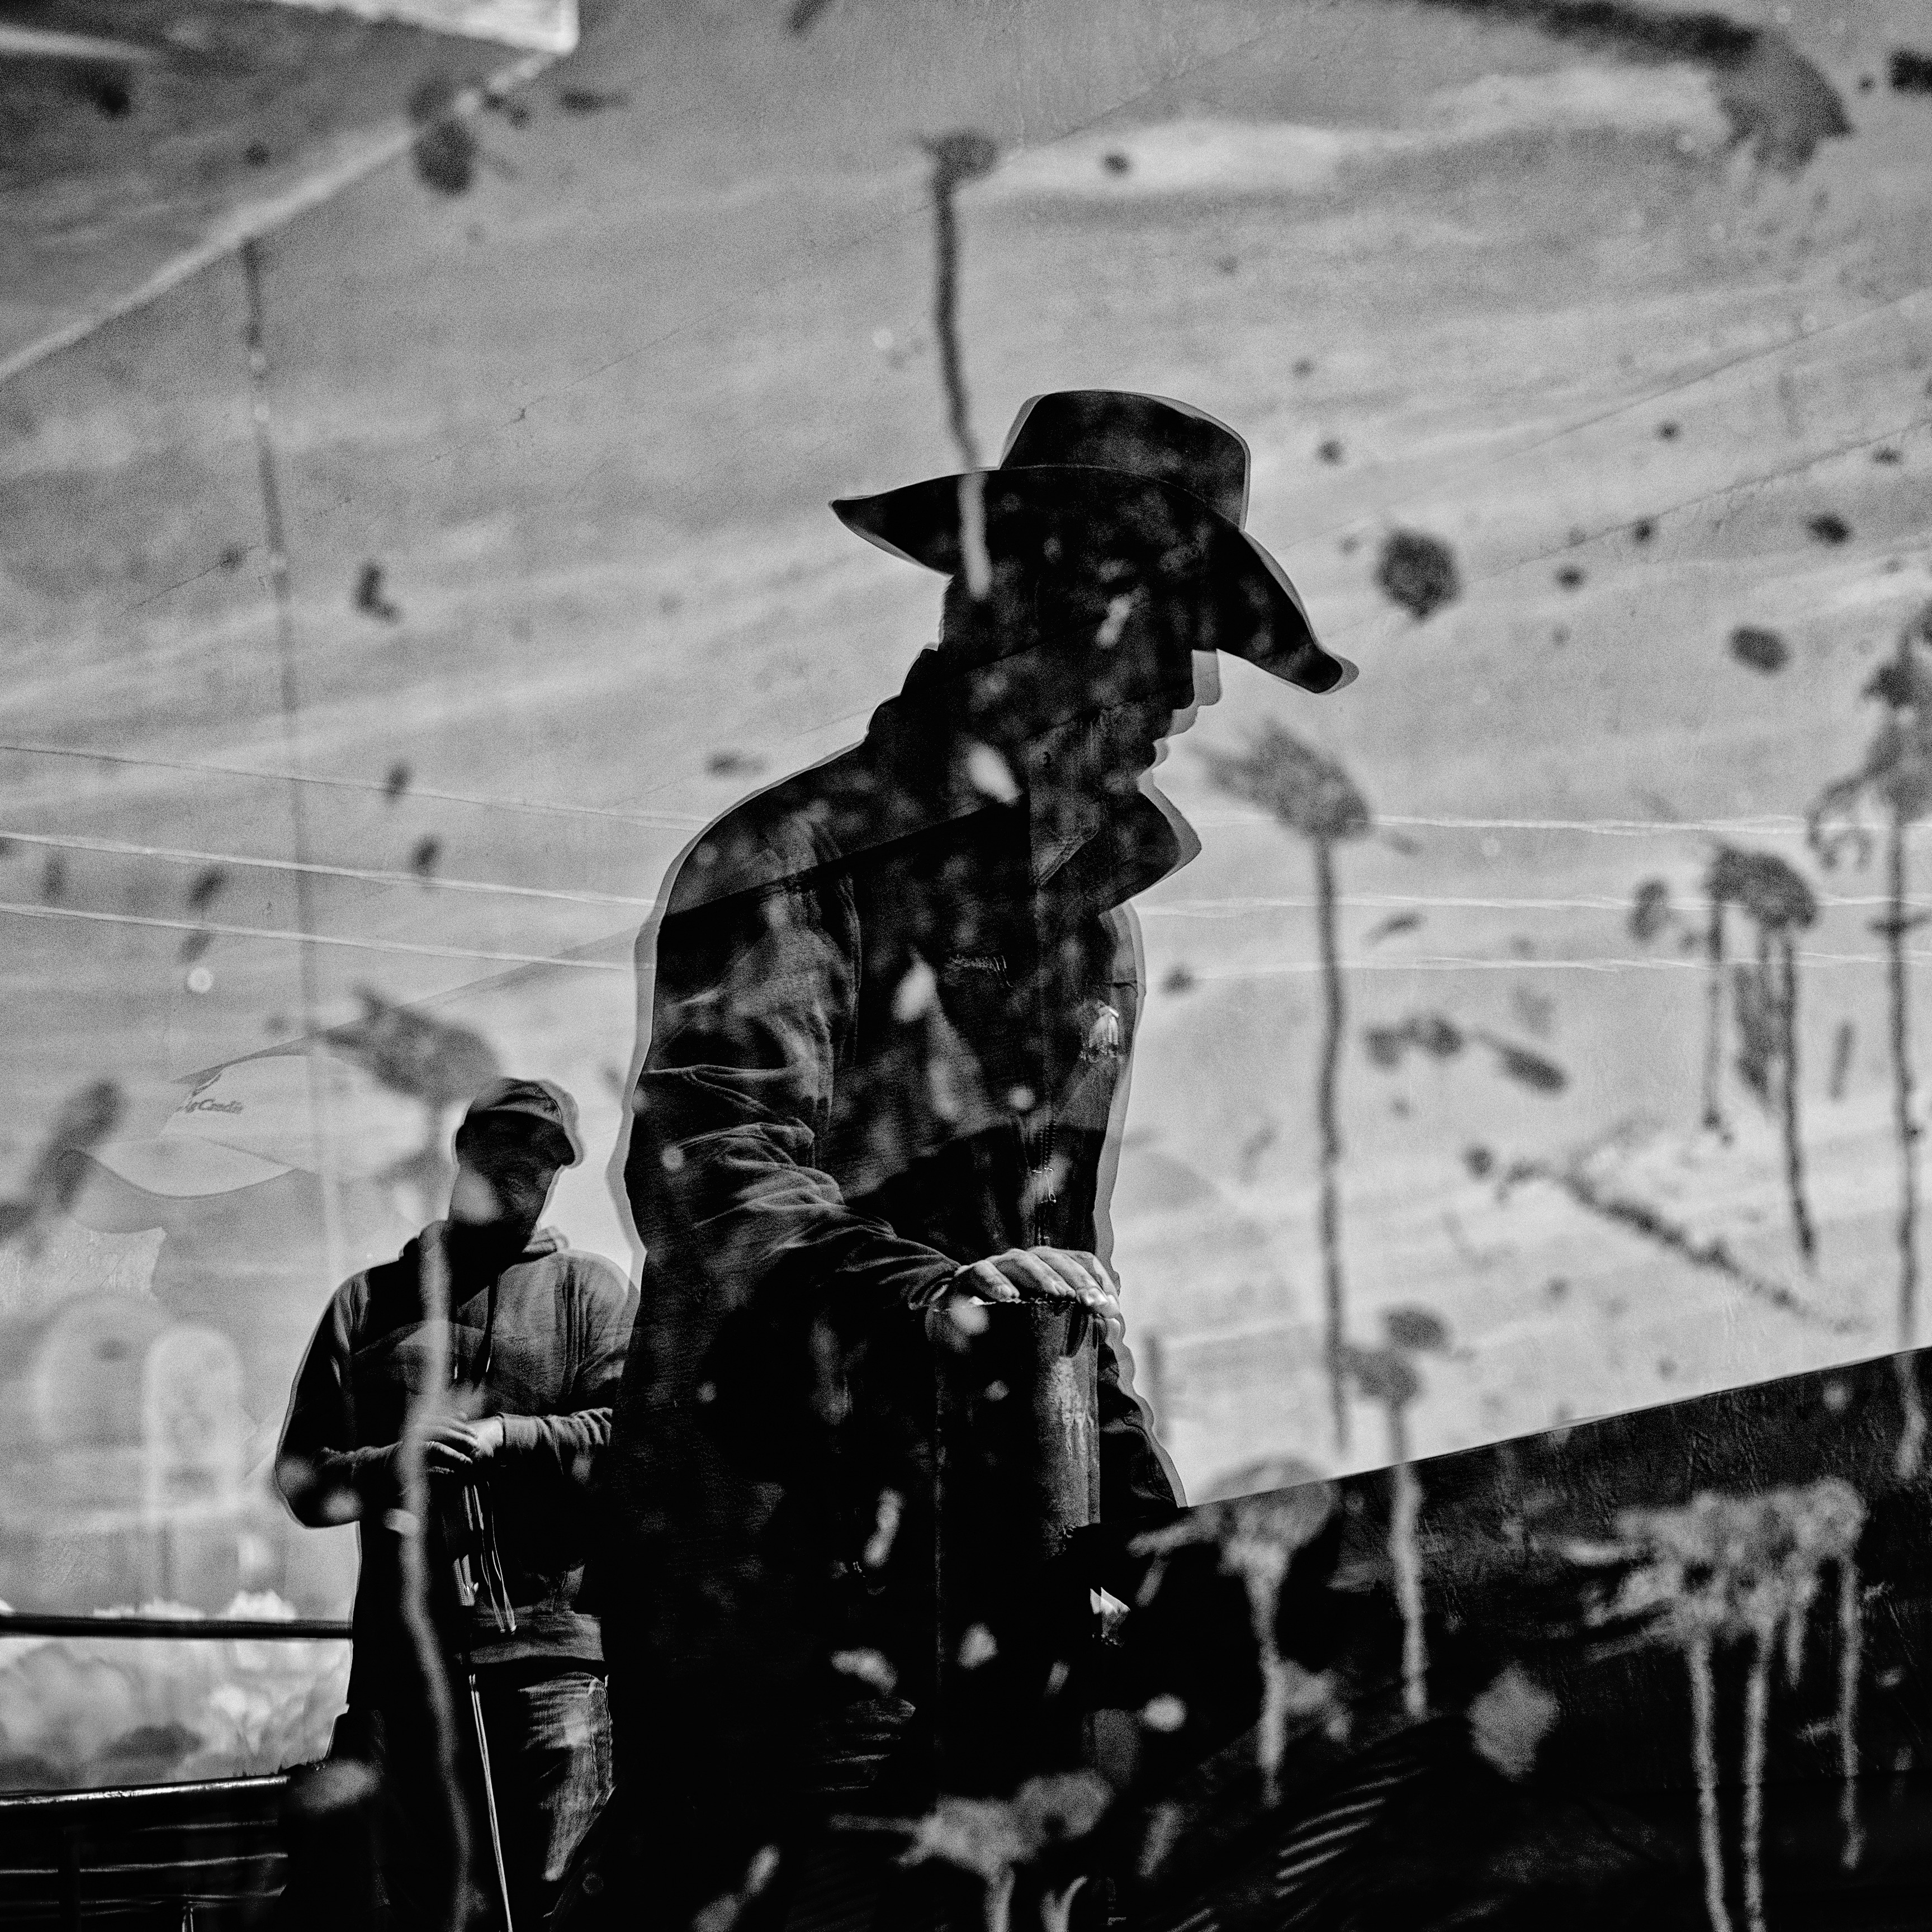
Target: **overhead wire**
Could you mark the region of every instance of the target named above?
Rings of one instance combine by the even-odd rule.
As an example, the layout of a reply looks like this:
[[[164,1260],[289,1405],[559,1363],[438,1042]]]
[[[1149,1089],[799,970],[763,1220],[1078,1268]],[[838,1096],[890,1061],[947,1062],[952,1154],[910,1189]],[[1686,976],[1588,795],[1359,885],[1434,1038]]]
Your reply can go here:
[[[1462,478],[1513,461],[1608,421],[1655,404],[1688,388],[1714,381],[1738,368],[1784,354],[1834,332],[1900,307],[1926,292],[1922,287],[1903,292],[1850,316],[1838,318],[1824,327],[1746,352],[1714,368],[1700,370],[1664,387],[1558,428],[1533,443],[1500,452],[1455,474]],[[292,861],[272,861],[230,856],[225,862],[260,865],[294,872],[300,880],[320,876],[350,878],[384,884],[430,883],[448,890],[486,892],[640,907],[652,902],[625,896],[562,892],[490,881],[434,879],[364,868],[321,866],[301,854],[305,835],[298,833],[298,856]],[[293,794],[305,784],[373,791],[389,789],[380,781],[360,780],[296,770],[276,773],[200,761],[177,760],[26,744],[6,744],[0,749],[28,754],[75,757],[157,768],[220,772],[238,777],[286,782]],[[698,814],[647,812],[538,800],[508,799],[414,788],[415,796],[494,810],[568,814],[651,824],[664,830],[692,829],[704,822]],[[1381,823],[1454,829],[1580,830],[1628,836],[1652,836],[1706,829],[1665,821],[1466,820],[1390,818]],[[1923,420],[1816,453],[1798,462],[1698,494],[1651,514],[1652,518],[1672,514],[1802,471],[1858,449],[1924,426]],[[322,943],[502,962],[529,967],[583,963],[554,956],[522,955],[433,946],[416,943],[310,934]],[[90,917],[257,938],[298,938],[272,928],[218,926],[206,922],[170,922],[123,914],[87,914],[77,908],[30,907],[7,903],[0,909],[26,916]],[[684,324],[573,378],[560,390],[541,393],[526,400],[498,429],[512,426],[526,418],[530,410],[662,345],[700,323]],[[292,675],[286,554],[277,531],[272,530],[270,562],[278,598],[278,638],[281,640],[285,694]],[[260,350],[260,284],[255,244],[250,241],[242,251],[251,301],[251,371],[257,380],[257,431],[264,428],[260,382],[266,369],[253,365]],[[1169,73],[1138,93],[1125,97],[1082,122],[1072,124],[1040,147],[1074,138],[1134,103],[1173,85],[1176,75]],[[859,246],[924,214],[923,202],[898,212],[851,245]],[[1560,552],[1554,548],[1526,555],[1481,574],[1472,582],[1487,582]],[[1221,50],[1184,68],[1181,72],[1230,58],[1270,38],[1272,29],[1256,34],[1233,50]],[[190,863],[204,857],[210,862],[220,862],[220,855],[178,854],[161,848],[147,848],[146,854]],[[272,467],[263,467],[264,504],[273,505]],[[1413,497],[1395,499],[1391,508],[1438,491],[1447,485],[1439,480]],[[1624,518],[1594,533],[1593,541],[1635,520]],[[1291,540],[1291,544],[1312,541],[1328,532],[1318,532]],[[1352,633],[1373,619],[1346,626],[1338,634]],[[92,849],[116,850],[112,842],[95,842]],[[829,728],[822,724],[788,740]],[[285,718],[293,716],[285,705]]]
[[[0,742],[0,753],[69,758],[375,792],[387,791],[384,781],[239,766],[9,740]],[[1586,546],[1642,520],[1656,521],[1776,481],[1932,425],[1932,416],[1925,416],[1681,500],[1642,519],[1619,518],[1588,534]],[[493,810],[566,814],[646,824],[666,830],[695,830],[707,821],[698,814],[642,812],[634,808],[597,806],[562,801],[502,797],[412,787],[412,795]],[[1689,828],[1674,821],[1521,820],[1384,816],[1378,822],[1390,825],[1559,830],[1603,830],[1632,833]],[[1567,540],[1562,544],[1521,555],[1468,579],[1469,586],[1489,582],[1581,547]],[[869,704],[811,725],[781,743],[790,744],[869,714]],[[1370,626],[1390,621],[1381,612],[1324,632],[1329,637],[1350,636]],[[1710,829],[1721,829],[1732,821],[1712,821]],[[673,778],[655,790],[685,781]]]
[[[174,770],[198,775],[230,776],[269,783],[286,783],[392,795],[387,781],[328,774],[231,765],[208,760],[194,760],[9,740],[0,742],[0,753],[92,761],[130,767]],[[394,795],[506,812],[606,819],[669,830],[693,830],[706,822],[700,814],[648,812],[575,802],[457,792],[411,784]]]
[[[658,897],[535,886],[507,882],[320,863],[215,850],[154,846],[85,835],[56,834],[0,830],[0,850],[10,843],[118,857],[148,858],[178,865],[296,872],[413,891],[441,890],[649,911],[658,904]],[[1382,910],[1412,908],[1550,910],[1622,910],[1628,898],[1610,895],[1564,897],[1486,895],[1480,896],[1365,892],[1340,896],[1334,902],[1340,907]],[[1142,916],[1208,917],[1265,911],[1306,910],[1318,903],[1312,897],[1291,894],[1156,901],[1141,908]],[[1820,895],[1822,907],[1873,907],[1889,903],[1882,895]],[[1690,834],[1714,828],[1665,823],[1646,828],[1653,832]],[[1704,910],[1707,902],[1693,895],[1679,902],[1687,909]],[[1564,829],[1592,830],[1594,826],[1572,821]],[[1268,823],[1258,815],[1238,822]],[[1510,822],[1475,820],[1478,826]]]
[[[274,610],[279,710],[286,751],[292,771],[299,771],[302,759],[301,694],[288,553],[272,423],[260,244],[252,236],[237,250],[244,292],[244,335],[248,369],[251,424]],[[303,1035],[310,1042],[304,1056],[312,1158],[319,1181],[326,1268],[330,1280],[343,1279],[347,1251],[326,1080],[317,1041],[322,996],[314,938],[318,924],[309,872],[298,868],[295,874],[298,987]],[[308,796],[298,783],[286,787],[292,843],[297,868],[306,868],[310,858]]]
[[[486,894],[581,904],[650,909],[657,902],[655,898],[454,878],[442,874],[356,867],[260,856],[148,845],[83,835],[64,835],[0,830],[0,849],[9,842],[116,856],[153,859],[172,864],[265,870],[411,889]]]
[[[520,966],[564,967],[630,973],[631,962],[596,962],[567,954],[536,954],[458,946],[437,944],[306,932],[297,928],[262,927],[0,899],[0,915],[42,920],[74,920],[242,939],[446,958],[511,964]]]

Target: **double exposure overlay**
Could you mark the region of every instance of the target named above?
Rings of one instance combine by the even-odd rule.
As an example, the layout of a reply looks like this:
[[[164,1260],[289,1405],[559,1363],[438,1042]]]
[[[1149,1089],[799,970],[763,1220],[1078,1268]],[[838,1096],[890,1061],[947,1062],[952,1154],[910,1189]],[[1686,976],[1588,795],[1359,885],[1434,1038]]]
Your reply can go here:
[[[1932,1871],[1927,1784],[1928,880],[1932,880],[1932,32],[1912,4],[1543,0],[771,0],[41,1],[0,8],[1,926],[8,998],[0,1203],[0,1924],[898,1930],[1908,1925]]]

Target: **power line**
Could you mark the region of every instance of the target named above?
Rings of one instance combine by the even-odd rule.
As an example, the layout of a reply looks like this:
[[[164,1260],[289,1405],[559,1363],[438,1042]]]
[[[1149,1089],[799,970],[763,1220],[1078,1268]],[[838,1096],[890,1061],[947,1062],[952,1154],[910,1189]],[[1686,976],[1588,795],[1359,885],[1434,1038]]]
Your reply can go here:
[[[49,920],[67,920],[238,938],[524,966],[574,967],[595,970],[631,972],[630,962],[604,962],[566,955],[541,955],[461,947],[434,944],[302,932],[299,930],[198,921],[0,900],[0,915]]]
[[[1377,813],[1377,826],[1451,830],[1577,832],[1630,836],[1676,832],[1725,836],[1803,836],[1807,822],[1801,817],[1786,814],[1750,819],[1672,820],[1618,819],[1495,818],[1469,816],[1418,816]]]
[[[1654,523],[1773,482],[1788,480],[1816,466],[1932,427],[1932,416],[1922,416],[1691,496],[1638,516],[1617,518],[1589,532],[1583,541],[1588,544],[1643,523]],[[558,812],[657,825],[663,829],[695,829],[706,821],[693,815],[572,805],[539,800],[500,800],[479,795],[423,790],[416,795],[489,808]],[[97,757],[114,762],[218,772],[250,778],[292,777],[241,768],[77,752],[70,748],[4,742],[0,749],[54,756]],[[1572,551],[1578,546],[1565,539],[1516,556],[1466,580],[1466,590]],[[789,735],[780,744],[789,745],[868,713],[864,706]],[[1333,640],[1388,622],[1389,614],[1380,610],[1323,633]],[[385,790],[382,781],[304,776],[298,780],[364,790]],[[1291,540],[1282,547],[1287,550],[1349,526],[1339,524],[1324,531]],[[1412,502],[1441,493],[1440,484],[1396,502]],[[682,781],[672,778],[655,790],[662,790]]]
[[[502,896],[561,903],[651,910],[656,897],[553,888],[206,850],[158,846],[90,836],[40,833],[15,829],[0,831],[0,845],[11,843],[204,866],[216,866],[309,874],[388,886]],[[1679,835],[1802,836],[1806,822],[1797,818],[1689,821],[1507,819],[1384,814],[1377,821],[1382,826],[1432,829],[1583,832],[1624,836]],[[1410,908],[1516,910],[1622,910],[1628,901],[1613,894],[1564,898],[1493,895],[1479,896],[1368,892],[1343,896],[1336,903],[1363,910]],[[1308,909],[1315,902],[1302,896],[1281,895],[1174,901],[1142,906],[1143,918],[1239,916],[1250,913]],[[1192,814],[1196,826],[1269,823],[1262,814]],[[1882,896],[1830,895],[1820,900],[1826,907],[1858,908],[1888,903]],[[215,932],[230,929],[183,922],[183,929]],[[1690,897],[1682,902],[1687,909],[1702,909],[1702,900]],[[1915,824],[1912,832],[1932,831]]]
[[[196,774],[238,777],[264,782],[277,782],[388,794],[390,788],[385,781],[290,770],[279,770],[14,741],[0,741],[0,753],[99,762],[130,767],[174,770]],[[601,818],[677,830],[694,830],[709,822],[699,814],[656,812],[554,801],[460,793],[411,784],[408,796],[497,810]]]
[[[9,830],[0,832],[0,842],[155,860],[168,863],[295,872],[410,890],[437,890],[649,911],[656,909],[657,897],[550,888],[208,850],[154,846],[84,835],[56,835]],[[1442,895],[1365,892],[1342,895],[1335,902],[1342,908],[1375,910],[1410,908],[1455,910],[1622,911],[1628,908],[1628,895],[1602,894],[1577,897]],[[1140,908],[1142,917],[1238,916],[1266,911],[1307,910],[1317,902],[1308,896],[1287,894],[1171,900]],[[1890,903],[1884,895],[1822,895],[1819,903],[1826,908],[1874,907]],[[1708,910],[1708,901],[1688,896],[1678,902],[1687,910]],[[1382,823],[1449,823],[1389,818]],[[1264,819],[1243,818],[1224,822],[1268,823]],[[1684,826],[1652,827],[1653,830],[1684,830]],[[1567,829],[1597,829],[1571,822]],[[1549,829],[1534,820],[1516,822]],[[1474,820],[1474,824],[1509,823]]]
[[[1794,814],[1742,819],[1679,820],[1397,814],[1378,813],[1379,826],[1427,830],[1576,832],[1634,837],[1690,833],[1724,836],[1802,836],[1806,821]],[[363,791],[387,793],[385,782],[316,773],[304,773],[16,741],[0,741],[0,753],[59,758]],[[712,820],[704,814],[589,806],[572,802],[458,793],[412,785],[408,796],[503,812],[590,817],[672,830],[698,830]],[[1190,820],[1197,826],[1261,822],[1258,814],[1190,810]],[[806,728],[798,737],[814,736],[871,712],[870,705]],[[1915,824],[1911,832],[1932,830]]]
[[[1333,903],[1342,908],[1379,912],[1407,909],[1454,910],[1627,912],[1631,902],[1628,895],[1569,897],[1490,896],[1475,896],[1366,893],[1339,896]],[[1322,902],[1311,896],[1282,895],[1172,901],[1136,908],[1139,915],[1184,918],[1237,917],[1258,913],[1312,910]],[[1822,908],[1872,908],[1889,904],[1888,896],[1819,895],[1816,901]],[[1702,914],[1710,908],[1708,898],[1688,896],[1676,902],[1679,909]],[[1906,902],[1915,906],[1924,902],[1914,898]]]
[[[1386,956],[1346,957],[1340,963],[1349,974],[1472,971],[1531,973],[1544,970],[1609,973],[1624,970],[1677,971],[1706,974],[1711,970],[1706,960],[1661,955],[1653,957],[1609,957],[1596,960],[1528,956],[1492,957],[1431,955],[1402,958]],[[1192,976],[1199,982],[1312,976],[1324,970],[1318,958],[1250,966],[1200,969]],[[1821,966],[1882,966],[1889,963],[1885,954],[1832,953],[1803,948],[1794,952],[1799,962]],[[1932,963],[1932,950],[1908,952],[1906,958],[1915,963]]]
[[[0,841],[122,856],[156,859],[169,863],[242,868],[338,878],[381,885],[505,896],[575,904],[650,909],[657,903],[656,898],[589,891],[575,891],[291,860],[148,845],[98,837],[0,831]]]

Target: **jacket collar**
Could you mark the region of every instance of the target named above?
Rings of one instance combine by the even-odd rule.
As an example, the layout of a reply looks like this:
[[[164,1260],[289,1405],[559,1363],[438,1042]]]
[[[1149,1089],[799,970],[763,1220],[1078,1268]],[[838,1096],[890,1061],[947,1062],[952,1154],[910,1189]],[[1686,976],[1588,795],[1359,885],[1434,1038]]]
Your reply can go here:
[[[1036,887],[1077,914],[1109,911],[1184,866],[1198,854],[1201,844],[1192,827],[1148,777],[1143,779],[1138,796],[1125,812],[1100,814],[1084,835],[1034,852]],[[957,718],[958,674],[938,650],[928,647],[913,662],[899,694],[877,707],[865,740],[903,795],[919,797],[936,825],[989,808],[989,798],[971,783]],[[1016,803],[1024,808],[1028,796],[1023,790]]]
[[[531,1262],[566,1249],[567,1240],[555,1228],[539,1226],[515,1258],[506,1263],[499,1276],[512,1268]],[[426,1242],[434,1237],[440,1246],[449,1224],[445,1219],[431,1223],[406,1245],[400,1258],[413,1273],[420,1270]],[[459,1281],[451,1283],[458,1303],[479,1291],[482,1284],[475,1281]]]

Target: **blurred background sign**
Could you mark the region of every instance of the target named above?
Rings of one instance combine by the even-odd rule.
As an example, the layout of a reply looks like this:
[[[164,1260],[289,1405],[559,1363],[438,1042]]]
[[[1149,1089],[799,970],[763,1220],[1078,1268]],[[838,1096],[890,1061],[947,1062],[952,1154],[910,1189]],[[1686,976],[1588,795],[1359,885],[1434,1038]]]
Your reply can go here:
[[[576,0],[276,0],[276,4],[310,7],[370,20],[395,21],[448,34],[482,39],[558,55],[569,53],[576,45],[579,28]]]

